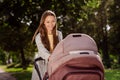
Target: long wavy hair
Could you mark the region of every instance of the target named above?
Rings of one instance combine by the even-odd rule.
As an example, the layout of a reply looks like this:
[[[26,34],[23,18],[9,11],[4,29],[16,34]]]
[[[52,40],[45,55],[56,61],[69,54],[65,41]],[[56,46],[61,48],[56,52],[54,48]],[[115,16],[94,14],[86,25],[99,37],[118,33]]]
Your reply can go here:
[[[55,48],[55,47],[59,41],[58,40],[57,27],[57,21],[56,16],[54,12],[50,10],[48,10],[44,12],[41,17],[40,23],[34,34],[33,38],[32,39],[32,44],[34,40],[36,35],[39,33],[40,33],[41,40],[45,48],[49,51],[50,51],[50,42],[49,42],[47,33],[48,33],[46,28],[44,24],[44,22],[47,16],[54,16],[56,20],[56,23],[54,27],[52,32],[53,36],[53,48]]]

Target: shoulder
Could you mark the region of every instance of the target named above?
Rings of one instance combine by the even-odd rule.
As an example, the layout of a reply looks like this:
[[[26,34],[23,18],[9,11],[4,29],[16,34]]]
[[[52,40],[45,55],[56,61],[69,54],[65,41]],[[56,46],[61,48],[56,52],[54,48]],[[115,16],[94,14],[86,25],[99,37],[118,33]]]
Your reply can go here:
[[[40,37],[40,33],[39,32],[36,36],[36,38]]]
[[[57,35],[62,35],[62,32],[58,30],[57,31]]]
[[[57,31],[57,34],[60,42],[63,38],[63,36],[61,31]]]
[[[35,38],[35,40],[40,40],[41,38],[40,37],[40,33],[38,33]]]
[[[35,36],[40,36],[40,33],[39,33]]]

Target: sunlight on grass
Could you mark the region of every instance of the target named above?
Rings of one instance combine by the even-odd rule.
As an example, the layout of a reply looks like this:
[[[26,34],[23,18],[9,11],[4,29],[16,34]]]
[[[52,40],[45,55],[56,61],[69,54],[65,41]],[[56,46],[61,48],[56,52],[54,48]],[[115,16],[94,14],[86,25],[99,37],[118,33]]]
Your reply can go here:
[[[26,69],[28,70],[24,70],[21,68],[7,68],[7,67],[2,65],[2,67],[0,64],[0,68],[4,69],[7,73],[8,72],[12,73],[13,76],[16,77],[17,80],[31,80],[32,70],[33,66],[30,66]]]
[[[4,65],[0,65],[0,68],[4,69],[6,72],[15,72],[28,71],[32,71],[33,66],[30,66],[26,69],[28,70],[24,70],[21,68],[8,68]]]

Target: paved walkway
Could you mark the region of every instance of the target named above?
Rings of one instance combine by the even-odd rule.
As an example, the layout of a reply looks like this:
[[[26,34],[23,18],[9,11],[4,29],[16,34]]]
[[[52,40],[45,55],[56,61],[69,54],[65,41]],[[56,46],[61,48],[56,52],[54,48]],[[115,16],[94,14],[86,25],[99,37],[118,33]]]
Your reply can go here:
[[[0,68],[0,80],[16,80],[11,74],[6,72]]]

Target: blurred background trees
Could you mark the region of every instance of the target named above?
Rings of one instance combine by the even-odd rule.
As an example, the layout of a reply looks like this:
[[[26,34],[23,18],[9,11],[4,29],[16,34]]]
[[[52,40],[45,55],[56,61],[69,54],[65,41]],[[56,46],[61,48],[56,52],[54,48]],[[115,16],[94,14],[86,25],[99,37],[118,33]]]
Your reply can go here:
[[[17,64],[20,63],[24,70],[25,69],[26,69],[29,64],[30,63],[31,63],[34,57],[35,52],[37,52],[36,46],[33,44],[31,44],[31,40],[34,33],[39,24],[40,19],[41,15],[44,11],[49,9],[54,11],[56,13],[58,22],[58,29],[61,30],[65,38],[68,34],[77,32],[82,33],[84,33],[90,35],[96,42],[98,46],[99,51],[103,60],[104,64],[106,68],[118,68],[120,65],[120,30],[119,32],[120,24],[120,1],[118,0],[60,0],[10,0],[0,0],[0,51],[0,64],[13,63]]]

